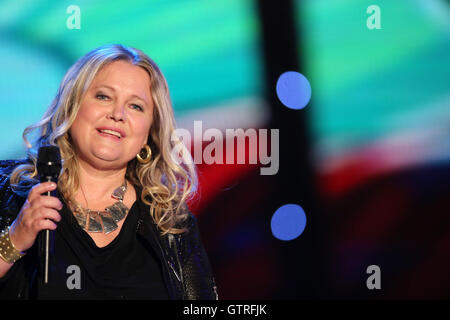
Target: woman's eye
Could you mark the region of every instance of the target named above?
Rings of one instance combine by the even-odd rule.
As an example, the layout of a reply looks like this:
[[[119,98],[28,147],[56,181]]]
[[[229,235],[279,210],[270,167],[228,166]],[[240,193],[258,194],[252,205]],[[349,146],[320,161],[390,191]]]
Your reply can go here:
[[[136,110],[141,111],[143,111],[143,108],[141,106],[134,104],[132,104],[131,107]]]
[[[109,97],[103,94],[97,94],[96,97],[97,98],[101,100],[105,100],[109,98]]]

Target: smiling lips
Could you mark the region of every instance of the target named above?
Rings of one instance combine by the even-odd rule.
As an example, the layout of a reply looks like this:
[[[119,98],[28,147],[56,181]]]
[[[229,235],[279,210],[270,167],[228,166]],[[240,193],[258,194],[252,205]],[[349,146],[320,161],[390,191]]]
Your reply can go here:
[[[115,139],[119,140],[125,137],[126,136],[125,134],[122,130],[115,128],[109,128],[103,127],[101,128],[97,128],[97,131],[102,135],[114,138]]]

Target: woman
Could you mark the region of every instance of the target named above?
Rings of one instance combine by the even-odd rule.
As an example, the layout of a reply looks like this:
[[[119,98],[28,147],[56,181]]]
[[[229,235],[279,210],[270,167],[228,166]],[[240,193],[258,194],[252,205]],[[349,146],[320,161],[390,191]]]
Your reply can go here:
[[[191,161],[175,161],[171,150],[182,150],[177,156],[186,159],[190,155],[174,134],[175,126],[167,82],[156,64],[140,50],[120,45],[106,45],[89,52],[71,67],[63,79],[57,95],[41,121],[25,129],[24,139],[28,146],[28,158],[21,161],[0,161],[0,227],[3,232],[0,238],[0,293],[3,298],[20,299],[218,299],[208,258],[200,239],[195,218],[189,211],[185,203],[193,195],[196,188],[196,172]],[[37,148],[47,145],[59,146],[61,152],[62,168],[57,184],[49,182],[39,183],[36,168]],[[44,283],[43,258],[38,239],[47,228],[52,234],[48,281]],[[33,147],[28,143],[27,134],[38,128],[38,138]],[[53,190],[56,196],[44,195]]]

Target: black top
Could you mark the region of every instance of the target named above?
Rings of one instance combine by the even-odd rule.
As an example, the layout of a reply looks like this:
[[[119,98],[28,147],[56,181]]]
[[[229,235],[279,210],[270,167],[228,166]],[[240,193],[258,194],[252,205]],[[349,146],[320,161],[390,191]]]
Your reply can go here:
[[[120,232],[114,240],[105,247],[98,247],[90,236],[78,224],[72,213],[65,203],[63,208],[60,212],[62,218],[54,234],[53,246],[50,257],[48,284],[44,284],[43,274],[37,275],[37,299],[168,299],[168,293],[163,280],[161,268],[155,252],[141,243],[136,232],[139,213],[138,199],[130,209]]]

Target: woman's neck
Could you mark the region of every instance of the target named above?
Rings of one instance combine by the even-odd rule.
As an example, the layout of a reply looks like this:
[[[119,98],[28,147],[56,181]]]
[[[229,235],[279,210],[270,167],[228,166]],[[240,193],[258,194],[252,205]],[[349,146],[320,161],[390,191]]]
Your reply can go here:
[[[104,202],[112,201],[111,195],[115,189],[122,185],[125,181],[126,167],[117,169],[110,169],[106,170],[95,168],[81,161],[78,163],[78,170],[79,188],[75,196],[76,201],[92,209],[98,205],[102,206]]]

